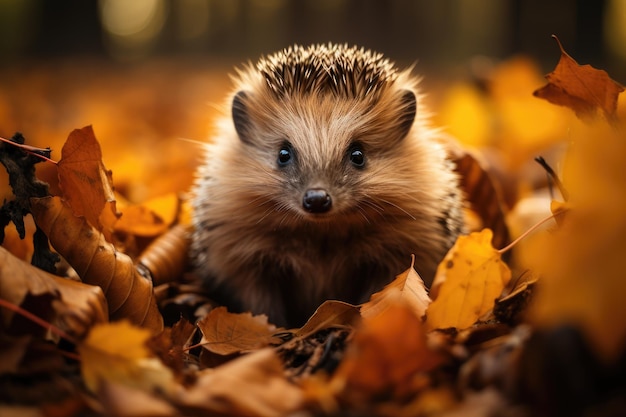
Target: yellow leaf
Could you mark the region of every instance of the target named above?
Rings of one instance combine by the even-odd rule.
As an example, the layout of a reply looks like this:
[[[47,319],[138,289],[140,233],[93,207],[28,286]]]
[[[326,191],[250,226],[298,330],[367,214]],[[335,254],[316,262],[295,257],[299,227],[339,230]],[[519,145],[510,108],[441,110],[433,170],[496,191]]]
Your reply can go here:
[[[455,327],[460,329],[469,327],[482,315],[492,308],[495,300],[500,294],[510,279],[511,273],[508,267],[501,259],[500,253],[491,246],[492,232],[488,229],[465,236],[460,236],[438,267],[433,286],[441,282],[437,296],[427,310],[427,325],[428,329]]]
[[[413,267],[414,257],[411,266],[405,271],[396,277],[397,278],[380,291],[372,295],[369,301],[361,306],[361,317],[370,318],[379,315],[390,307],[396,304],[401,297],[418,317],[422,317],[431,301],[424,284],[421,278]]]
[[[580,122],[571,129],[572,144],[564,164],[563,182],[570,195],[569,202],[558,210],[568,209],[566,215],[562,215],[559,228],[548,236],[533,252],[540,255],[531,266],[541,274],[538,294],[529,315],[530,320],[537,326],[548,329],[562,325],[573,326],[582,331],[587,341],[601,359],[610,362],[622,357],[626,344],[626,281],[624,277],[624,255],[626,251],[626,171],[626,143],[624,139],[624,124],[617,130],[600,119],[591,125]]]
[[[158,388],[167,392],[172,388],[173,376],[172,372],[157,359],[153,357],[145,344],[152,333],[148,330],[133,326],[126,320],[118,322],[94,326],[85,340],[77,347],[82,359],[81,369],[84,382],[90,390],[97,392],[102,381],[113,382],[144,389],[151,389]]]

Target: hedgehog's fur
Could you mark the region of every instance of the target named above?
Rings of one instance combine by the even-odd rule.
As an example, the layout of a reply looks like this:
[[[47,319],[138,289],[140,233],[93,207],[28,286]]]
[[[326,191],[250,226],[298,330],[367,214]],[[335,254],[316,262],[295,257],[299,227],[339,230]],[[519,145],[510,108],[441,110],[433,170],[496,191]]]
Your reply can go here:
[[[409,266],[411,253],[416,255],[415,268],[428,284],[432,279],[437,265],[462,228],[462,204],[456,176],[435,131],[429,127],[415,78],[407,71],[400,72],[382,55],[354,47],[330,44],[307,47],[294,46],[267,57],[239,72],[226,107],[230,112],[221,118],[215,138],[207,147],[206,161],[200,166],[193,195],[194,227],[191,256],[198,274],[205,280],[217,300],[235,310],[265,313],[277,325],[301,325],[325,299],[338,299],[355,303],[362,302]],[[311,189],[322,194],[333,204],[321,210],[304,207]],[[287,163],[278,162],[279,152],[288,153]]]

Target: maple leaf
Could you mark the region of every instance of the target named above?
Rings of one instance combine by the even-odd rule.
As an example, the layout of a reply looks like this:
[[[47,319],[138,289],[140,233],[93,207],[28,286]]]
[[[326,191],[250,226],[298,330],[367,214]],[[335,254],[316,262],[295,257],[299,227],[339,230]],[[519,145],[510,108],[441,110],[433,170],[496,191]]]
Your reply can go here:
[[[418,317],[422,317],[431,301],[424,284],[420,276],[415,270],[413,266],[415,257],[412,257],[411,265],[407,270],[400,274],[389,284],[380,291],[372,295],[369,301],[361,306],[361,315],[365,318],[370,318],[380,314],[390,307],[398,302],[398,298],[402,298],[413,310]]]
[[[488,229],[465,236],[460,236],[439,265],[433,285],[437,290],[437,294],[427,311],[427,318],[426,323],[429,329],[455,327],[461,329],[471,326],[478,318],[493,307],[495,299],[499,296],[511,277],[511,273],[508,267],[501,259],[501,254],[491,246],[492,232]]]
[[[221,355],[228,355],[245,351],[256,350],[266,346],[272,342],[276,341],[273,335],[276,330],[275,326],[269,324],[265,315],[254,316],[250,313],[242,313],[238,314],[228,312],[225,307],[219,307],[212,310],[201,320],[196,324],[203,335],[201,342],[203,347],[213,353]]]
[[[106,226],[110,227],[117,217],[112,183],[111,172],[106,169],[102,161],[102,151],[91,126],[80,129],[76,129],[71,132],[62,149],[62,157],[58,164],[59,185],[63,194],[63,198],[77,216],[84,216],[90,224],[102,231],[104,220]],[[109,205],[109,213],[103,213],[104,207]]]
[[[557,37],[553,35],[561,52],[560,58],[555,70],[547,75],[548,84],[532,93],[537,97],[544,99],[554,104],[567,107],[573,110],[579,118],[587,118],[594,115],[599,108],[608,120],[614,120],[619,94],[624,91],[624,87],[610,78],[606,71],[596,69],[589,65],[580,65],[571,57],[565,51]]]
[[[93,326],[86,339],[77,348],[81,356],[81,370],[84,382],[90,390],[97,393],[102,381],[115,382],[144,389],[161,389],[164,393],[174,388],[172,372],[153,356],[145,344],[151,335],[149,330],[133,326],[128,321],[124,320],[118,322]]]

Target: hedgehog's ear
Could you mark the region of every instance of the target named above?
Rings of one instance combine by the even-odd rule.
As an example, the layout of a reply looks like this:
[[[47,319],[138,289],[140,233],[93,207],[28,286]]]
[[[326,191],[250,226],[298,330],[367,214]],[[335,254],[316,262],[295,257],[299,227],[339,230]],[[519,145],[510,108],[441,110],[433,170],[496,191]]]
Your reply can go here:
[[[232,104],[232,117],[236,131],[240,139],[244,142],[249,142],[250,118],[248,114],[248,110],[245,102],[248,96],[248,94],[244,91],[239,91],[234,96]]]
[[[400,130],[401,136],[403,138],[407,135],[414,122],[416,115],[417,106],[415,93],[410,90],[403,90],[400,102],[400,116],[398,120],[398,126]]]

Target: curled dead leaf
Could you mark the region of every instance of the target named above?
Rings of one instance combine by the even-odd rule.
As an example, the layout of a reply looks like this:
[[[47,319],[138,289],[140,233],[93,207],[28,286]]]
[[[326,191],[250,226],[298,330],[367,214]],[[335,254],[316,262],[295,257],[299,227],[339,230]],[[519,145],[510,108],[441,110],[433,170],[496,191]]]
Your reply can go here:
[[[153,282],[155,286],[173,281],[179,278],[184,271],[188,263],[188,254],[190,230],[191,226],[181,224],[177,224],[153,241],[141,254],[137,260],[137,263],[147,268],[150,272]]]
[[[493,245],[496,247],[503,247],[509,242],[510,238],[508,227],[506,223],[505,216],[506,215],[504,205],[501,199],[501,193],[497,183],[493,181],[487,170],[486,171],[476,157],[466,151],[457,150],[453,154],[456,170],[459,173],[461,186],[466,196],[466,200],[470,205],[471,209],[479,216],[482,224],[482,228],[487,228],[493,231]]]
[[[31,199],[31,209],[37,225],[46,233],[52,245],[71,265],[85,283],[99,286],[103,290],[107,300],[110,314],[113,319],[127,318],[134,323],[159,332],[163,327],[163,319],[157,308],[154,296],[152,283],[148,278],[141,275],[129,257],[116,251],[114,247],[105,240],[104,236],[86,222],[84,218],[76,217],[58,196],[36,199]]]

